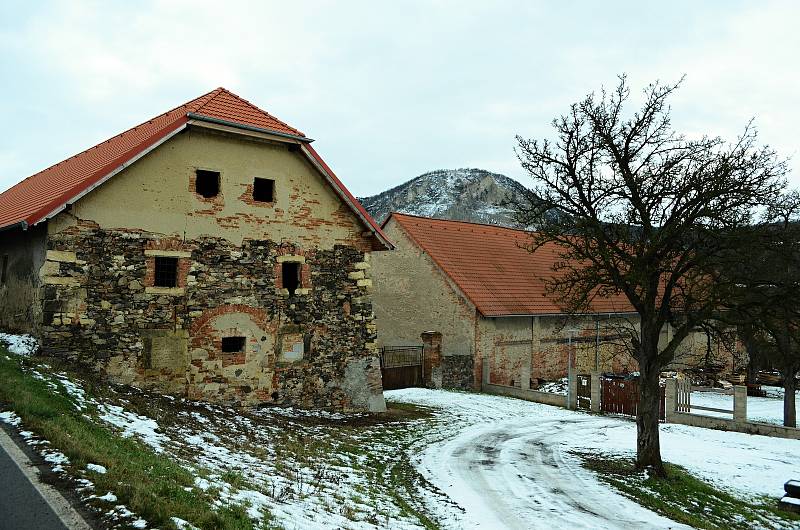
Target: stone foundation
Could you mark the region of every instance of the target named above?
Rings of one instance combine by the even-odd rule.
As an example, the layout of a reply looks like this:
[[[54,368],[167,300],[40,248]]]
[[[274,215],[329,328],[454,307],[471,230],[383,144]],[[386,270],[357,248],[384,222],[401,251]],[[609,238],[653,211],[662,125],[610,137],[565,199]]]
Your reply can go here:
[[[380,410],[384,408],[375,344],[376,334],[369,292],[369,253],[341,244],[330,250],[311,249],[265,240],[245,240],[240,247],[220,238],[206,237],[188,241],[145,232],[103,230],[86,222],[49,237],[45,263],[40,270],[43,304],[43,350],[89,365],[115,381],[198,399],[240,405],[268,403],[346,410]],[[158,256],[177,259],[177,286],[173,287],[154,286],[154,262]],[[293,296],[280,282],[280,262],[289,261],[300,263],[300,282]],[[235,351],[223,352],[223,341],[243,346]]]
[[[453,355],[442,357],[442,386],[445,388],[450,388],[466,390],[475,390],[473,372],[474,374],[474,358],[470,355]]]

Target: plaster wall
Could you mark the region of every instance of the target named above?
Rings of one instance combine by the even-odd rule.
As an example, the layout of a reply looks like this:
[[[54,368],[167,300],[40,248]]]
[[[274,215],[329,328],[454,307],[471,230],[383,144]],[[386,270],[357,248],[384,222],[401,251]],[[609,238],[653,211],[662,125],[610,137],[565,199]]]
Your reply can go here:
[[[246,138],[191,127],[177,135],[76,202],[69,211],[58,215],[50,225],[50,234],[58,233],[82,220],[91,220],[103,229],[131,228],[147,232],[193,239],[200,237],[220,237],[239,245],[246,239],[268,239],[279,242],[285,240],[308,247],[331,248],[337,244],[357,244],[369,249],[370,241],[363,236],[364,226],[299,151],[284,144]],[[195,173],[197,169],[220,171],[220,194],[212,198],[205,198],[195,192]],[[252,199],[253,183],[256,177],[275,180],[273,202],[257,202]]]
[[[593,371],[620,373],[638,371],[638,364],[630,354],[626,330],[638,327],[638,318],[634,316],[590,316],[583,317],[548,316],[481,318],[478,323],[476,364],[485,357],[488,361],[490,383],[523,388],[534,388],[542,381],[558,379],[567,376],[569,353],[573,355],[574,365],[578,373],[589,373]],[[667,369],[685,369],[702,366],[707,358],[707,339],[705,333],[693,333],[682,342],[676,354],[676,359]],[[711,340],[711,359],[722,367],[722,373],[726,374],[743,366],[742,362],[719,341]],[[665,330],[660,345],[665,345],[672,331]]]
[[[45,261],[46,239],[46,228],[42,227],[33,227],[27,230],[15,229],[0,232],[0,268],[5,263],[4,281],[0,281],[0,331],[37,332],[41,322],[41,312],[39,271]]]
[[[378,342],[380,346],[394,346],[420,344],[420,334],[425,331],[437,331],[442,333],[442,356],[472,356],[474,348],[474,334],[475,310],[473,305],[462,296],[426,253],[415,244],[398,223],[391,219],[384,228],[386,235],[396,245],[393,251],[377,252],[372,255],[373,303],[378,331]]]

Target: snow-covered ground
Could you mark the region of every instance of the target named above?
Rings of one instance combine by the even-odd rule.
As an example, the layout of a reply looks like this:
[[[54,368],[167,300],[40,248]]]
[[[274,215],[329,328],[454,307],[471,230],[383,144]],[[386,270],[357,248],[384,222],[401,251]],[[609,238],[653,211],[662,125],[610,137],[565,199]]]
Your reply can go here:
[[[449,513],[453,528],[601,528],[676,527],[673,523],[646,510],[601,485],[592,473],[582,468],[576,452],[633,457],[635,453],[636,427],[634,422],[612,417],[591,415],[503,397],[414,389],[386,392],[389,399],[436,407],[451,419],[438,427],[442,441],[432,443],[413,460],[424,476],[461,507]],[[800,441],[779,439],[676,425],[662,425],[661,430],[662,453],[665,460],[680,465],[724,490],[748,498],[765,495],[777,498],[781,495],[783,483],[800,472],[797,457],[800,452]],[[437,511],[447,514],[447,506],[440,506]]]
[[[195,488],[216,496],[216,505],[242,504],[255,522],[270,516],[285,529],[423,529],[426,517],[445,529],[551,528],[678,528],[675,524],[615,492],[582,466],[580,454],[632,457],[635,453],[636,423],[620,418],[593,415],[504,397],[462,392],[409,389],[385,392],[388,402],[395,405],[395,416],[350,415],[287,409],[241,410],[149,394],[119,386],[100,396],[88,396],[81,379],[40,366],[29,374],[47,382],[49,388],[70,398],[80,413],[128,436],[138,438],[159,453],[169,455],[195,474]],[[664,460],[686,467],[690,472],[739,497],[780,496],[784,480],[798,477],[800,441],[771,438],[674,425],[661,426]],[[92,474],[108,471],[96,462],[75,471],[70,461],[26,429],[14,412],[0,410],[0,419],[17,429],[61,473],[77,472],[80,494],[106,503],[117,518],[147,526],[117,501],[118,491],[93,491]],[[416,405],[415,411],[403,412],[402,404]]]
[[[783,402],[784,390],[779,387],[764,387],[767,391],[768,397],[758,397],[748,396],[747,403],[747,415],[749,421],[783,425]],[[710,391],[694,391],[691,395],[690,404],[732,411],[730,414],[713,411],[708,411],[693,409],[691,413],[731,419],[733,408],[733,395]],[[797,410],[800,411],[800,392],[797,392],[795,398]]]
[[[34,353],[38,348],[38,343],[35,338],[29,335],[17,335],[4,333],[0,333],[0,342],[5,344],[8,351],[13,354],[25,356],[28,356]]]

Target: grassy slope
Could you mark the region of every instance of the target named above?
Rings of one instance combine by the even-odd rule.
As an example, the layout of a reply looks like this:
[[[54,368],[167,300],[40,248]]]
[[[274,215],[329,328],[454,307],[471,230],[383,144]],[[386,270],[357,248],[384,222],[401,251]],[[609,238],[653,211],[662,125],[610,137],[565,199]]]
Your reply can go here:
[[[124,438],[83,415],[67,397],[53,392],[45,382],[34,378],[24,372],[24,367],[37,361],[10,356],[0,342],[0,408],[12,410],[21,417],[24,427],[50,442],[51,447],[64,453],[70,459],[72,468],[84,469],[87,463],[101,464],[107,468],[107,474],[92,474],[92,478],[97,492],[113,491],[120,502],[152,524],[169,528],[174,526],[170,517],[179,517],[201,528],[230,529],[248,529],[253,527],[242,506],[212,510],[210,498],[197,489],[185,490],[193,486],[193,477],[189,472],[167,457],[154,453],[150,448],[131,438]]]
[[[763,498],[748,502],[721,491],[694,477],[683,468],[667,463],[668,479],[649,478],[645,473],[635,471],[633,460],[604,455],[594,455],[578,454],[587,468],[598,473],[600,479],[643,506],[675,521],[700,529],[753,528],[800,528],[800,516],[778,509],[775,499]]]

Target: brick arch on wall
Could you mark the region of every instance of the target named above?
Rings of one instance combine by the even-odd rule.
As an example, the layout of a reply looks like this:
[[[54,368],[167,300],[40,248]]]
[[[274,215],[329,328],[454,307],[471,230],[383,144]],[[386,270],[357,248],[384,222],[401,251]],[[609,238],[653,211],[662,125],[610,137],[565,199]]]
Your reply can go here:
[[[236,313],[241,313],[248,314],[255,323],[265,330],[270,328],[270,317],[266,310],[245,305],[237,304],[223,305],[204,311],[202,315],[195,319],[190,326],[190,337],[203,336],[204,334],[215,333],[211,323],[214,319],[222,315]]]

